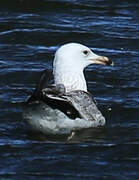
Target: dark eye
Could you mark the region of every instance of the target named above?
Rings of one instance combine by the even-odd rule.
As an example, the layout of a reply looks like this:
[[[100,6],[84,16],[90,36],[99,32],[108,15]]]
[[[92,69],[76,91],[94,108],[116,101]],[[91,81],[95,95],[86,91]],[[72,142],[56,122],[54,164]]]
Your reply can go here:
[[[87,50],[84,50],[83,52],[86,56],[89,52]]]

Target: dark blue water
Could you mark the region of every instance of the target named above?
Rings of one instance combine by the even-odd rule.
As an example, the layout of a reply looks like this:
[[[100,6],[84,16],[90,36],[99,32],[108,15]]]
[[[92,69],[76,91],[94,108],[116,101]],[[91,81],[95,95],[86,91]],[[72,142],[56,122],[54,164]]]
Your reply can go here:
[[[1,0],[0,5],[0,179],[5,180],[47,180],[69,180],[88,179],[92,180],[109,179],[123,180],[139,179],[139,2],[127,0],[126,1],[90,0],[48,0],[29,1],[21,0]],[[45,139],[41,138],[36,135],[31,136],[27,131],[22,118],[22,107],[21,103],[27,99],[26,91],[34,88],[39,76],[40,72],[45,69],[52,70],[52,62],[56,49],[62,44],[69,42],[78,42],[90,47],[95,53],[107,56],[116,63],[114,67],[106,67],[97,65],[89,66],[85,71],[89,90],[94,96],[107,120],[106,127],[99,129],[91,129],[80,132],[68,143],[64,137],[58,139]]]

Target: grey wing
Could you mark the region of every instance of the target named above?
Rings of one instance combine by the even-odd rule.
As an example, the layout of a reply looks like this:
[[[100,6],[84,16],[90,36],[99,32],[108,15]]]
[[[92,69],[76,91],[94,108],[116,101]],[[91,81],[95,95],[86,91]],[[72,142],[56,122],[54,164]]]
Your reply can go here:
[[[84,91],[78,90],[74,91],[73,91],[66,94],[66,97],[69,101],[75,108],[79,113],[81,117],[85,119],[90,121],[94,121],[98,124],[103,125],[105,124],[105,119],[102,114],[97,107],[95,102],[92,97],[90,93]]]
[[[32,105],[41,103],[41,101],[45,103],[47,105],[53,109],[57,109],[61,111],[70,118],[73,119],[80,117],[78,110],[73,106],[71,102],[70,103],[68,99],[65,95],[64,97],[65,92],[65,88],[64,85],[60,84],[58,85],[50,85],[41,90],[37,91],[35,89],[35,91],[29,99],[28,98],[27,105],[31,106]]]

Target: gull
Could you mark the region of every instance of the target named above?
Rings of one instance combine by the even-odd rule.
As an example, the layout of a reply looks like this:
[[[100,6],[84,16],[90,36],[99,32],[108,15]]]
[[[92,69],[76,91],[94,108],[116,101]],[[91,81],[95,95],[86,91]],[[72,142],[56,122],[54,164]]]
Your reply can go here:
[[[78,130],[85,129],[93,127],[97,127],[104,126],[105,122],[105,118],[97,107],[96,103],[91,94],[88,92],[86,80],[84,76],[84,69],[91,64],[113,65],[112,61],[106,57],[97,55],[89,48],[81,44],[77,43],[69,43],[63,45],[56,51],[53,63],[53,71],[54,83],[49,85],[48,80],[48,75],[45,70],[42,75],[38,84],[35,90],[26,102],[26,106],[23,115],[24,118],[34,132],[35,131],[40,132],[44,134],[54,135],[61,134],[71,134]]]

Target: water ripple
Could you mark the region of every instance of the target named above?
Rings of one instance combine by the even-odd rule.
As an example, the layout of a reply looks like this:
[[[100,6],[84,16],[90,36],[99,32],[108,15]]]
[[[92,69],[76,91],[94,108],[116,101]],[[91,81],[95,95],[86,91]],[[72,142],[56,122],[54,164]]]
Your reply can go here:
[[[138,39],[139,25],[138,21],[139,17],[138,11],[139,5],[138,1],[131,1],[111,2],[104,0],[85,1],[81,0],[47,0],[29,1],[25,0],[19,1],[1,0],[0,13],[0,74],[1,78],[0,85],[0,167],[0,179],[51,179],[113,179],[138,179],[138,168],[139,155],[138,151],[139,137],[138,133],[139,127],[138,122],[139,110],[139,63],[138,59],[139,55]],[[106,126],[102,128],[84,130],[76,133],[74,137],[71,141],[67,141],[67,137],[46,137],[36,134],[30,134],[22,119],[21,115],[23,106],[22,102],[26,100],[28,96],[27,91],[32,91],[35,87],[40,75],[40,72],[45,69],[52,71],[52,63],[56,49],[62,44],[69,42],[78,42],[89,46],[95,53],[109,57],[114,62],[115,66],[111,67],[92,65],[87,68],[85,72],[88,83],[89,90],[98,102],[98,106],[106,118]]]

